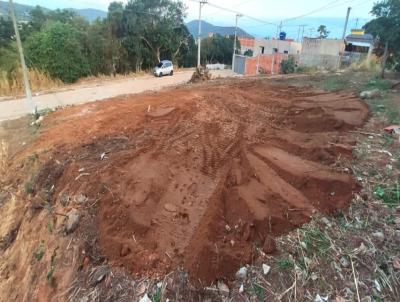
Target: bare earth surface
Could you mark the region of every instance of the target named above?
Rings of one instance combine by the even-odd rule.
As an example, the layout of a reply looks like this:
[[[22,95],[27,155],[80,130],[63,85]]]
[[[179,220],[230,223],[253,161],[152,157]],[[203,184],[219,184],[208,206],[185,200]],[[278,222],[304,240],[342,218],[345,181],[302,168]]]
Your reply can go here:
[[[359,187],[350,175],[336,172],[329,167],[339,155],[351,157],[351,149],[355,142],[348,138],[348,131],[362,126],[368,117],[368,107],[356,97],[346,93],[329,93],[291,86],[274,84],[264,79],[223,79],[202,85],[193,85],[137,95],[122,96],[110,100],[71,107],[46,116],[40,136],[15,156],[9,169],[8,183],[23,183],[27,170],[37,168],[29,197],[20,192],[1,211],[7,212],[8,222],[2,224],[2,238],[11,232],[11,241],[2,247],[2,274],[6,276],[0,280],[1,301],[7,296],[19,301],[46,300],[60,301],[73,296],[68,290],[78,274],[80,287],[91,286],[91,269],[100,265],[122,268],[134,278],[146,276],[160,277],[179,267],[185,268],[192,280],[209,283],[218,279],[232,279],[240,266],[250,263],[255,248],[271,254],[275,251],[274,238],[309,221],[311,215],[320,212],[327,214],[347,206]],[[32,250],[36,251],[42,239],[46,247],[45,261],[57,261],[51,285],[46,282],[46,267],[32,260]],[[66,214],[72,209],[78,210],[81,217],[77,230],[65,235]],[[21,291],[14,291],[13,286],[18,281]],[[48,230],[49,216],[52,223],[52,234]],[[32,165],[32,153],[39,159]]]
[[[120,95],[127,94],[138,93],[149,90],[156,90],[173,85],[182,84],[188,82],[193,74],[193,70],[178,71],[172,77],[166,76],[159,78],[149,76],[137,77],[89,85],[72,86],[69,90],[62,89],[57,92],[34,96],[33,101],[39,110],[50,108],[62,107],[68,105],[73,105],[86,103],[98,100],[101,100]],[[15,119],[31,113],[31,111],[24,98],[21,99],[0,101],[0,121]],[[234,75],[230,70],[212,71],[213,77],[225,77]]]

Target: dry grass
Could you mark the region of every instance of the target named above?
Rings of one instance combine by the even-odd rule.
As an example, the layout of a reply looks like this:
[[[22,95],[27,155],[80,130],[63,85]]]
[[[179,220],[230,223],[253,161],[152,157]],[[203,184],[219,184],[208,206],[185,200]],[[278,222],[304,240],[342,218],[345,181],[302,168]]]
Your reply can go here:
[[[19,69],[12,74],[12,79],[9,78],[5,72],[0,72],[0,96],[15,96],[20,95],[24,93],[24,86],[22,73],[21,69]],[[62,86],[63,84],[60,80],[52,79],[47,75],[37,70],[33,69],[29,71],[29,77],[32,91],[34,92],[46,90],[56,88]]]
[[[7,170],[7,166],[9,151],[9,147],[8,143],[4,140],[1,140],[0,147],[0,180],[1,182],[4,175],[5,175]]]

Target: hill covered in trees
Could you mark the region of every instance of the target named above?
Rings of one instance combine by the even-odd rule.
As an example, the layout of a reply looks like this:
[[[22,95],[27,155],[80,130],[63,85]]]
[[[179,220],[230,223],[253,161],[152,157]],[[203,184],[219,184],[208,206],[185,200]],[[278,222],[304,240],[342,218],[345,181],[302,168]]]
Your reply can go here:
[[[91,22],[99,18],[103,19],[107,17],[107,13],[101,10],[89,8],[85,9],[80,9],[70,8],[69,10],[74,12],[78,15],[84,18],[88,21]],[[14,2],[14,6],[18,20],[23,21],[30,21],[31,17],[30,12],[36,8],[33,6],[25,5]],[[0,17],[2,16],[6,18],[9,16],[9,1],[0,1]],[[51,10],[42,7],[42,11],[43,10],[47,12]]]
[[[202,32],[201,37],[204,38],[208,37],[209,33],[217,34],[223,36],[223,37],[230,36],[234,35],[235,31],[235,27],[230,27],[216,26],[212,24],[205,21],[202,21]],[[189,31],[192,35],[193,37],[197,38],[198,36],[198,25],[199,21],[198,20],[189,21],[186,25]],[[247,37],[252,38],[254,37],[242,29],[238,27],[238,36],[243,37]]]

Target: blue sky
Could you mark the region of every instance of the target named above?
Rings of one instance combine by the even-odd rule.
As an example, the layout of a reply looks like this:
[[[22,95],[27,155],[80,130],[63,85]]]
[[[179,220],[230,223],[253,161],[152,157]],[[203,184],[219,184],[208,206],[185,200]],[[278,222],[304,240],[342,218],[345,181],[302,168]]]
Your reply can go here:
[[[284,29],[292,38],[296,38],[298,33],[298,25],[303,24],[307,24],[305,32],[315,34],[317,27],[321,24],[326,24],[331,32],[331,37],[339,37],[342,30],[347,7],[352,7],[350,22],[350,28],[356,26],[357,20],[360,27],[366,22],[372,18],[369,13],[375,0],[278,0],[209,0],[209,2],[222,7],[231,9],[252,17],[274,23],[279,23],[283,20],[299,17],[293,20],[284,22]],[[111,0],[60,0],[56,1],[40,0],[13,0],[18,3],[33,5],[39,5],[47,7],[51,9],[60,8],[96,8],[106,11]],[[203,16],[205,20],[215,25],[230,26],[234,25],[235,14],[231,12],[221,10],[208,5],[203,8]],[[263,24],[247,17],[241,17],[239,25],[243,28],[254,35],[259,36],[270,36],[276,34],[276,26]],[[187,21],[193,20],[198,18],[198,3],[192,0],[183,0],[187,7]],[[127,2],[127,0],[121,2]]]

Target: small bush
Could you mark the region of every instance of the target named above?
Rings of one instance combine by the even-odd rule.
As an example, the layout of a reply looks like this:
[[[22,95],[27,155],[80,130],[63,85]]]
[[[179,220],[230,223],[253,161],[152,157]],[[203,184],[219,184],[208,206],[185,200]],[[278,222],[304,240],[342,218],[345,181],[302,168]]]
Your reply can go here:
[[[290,74],[295,72],[295,70],[296,66],[295,61],[293,57],[289,57],[287,60],[283,60],[280,65],[281,69],[281,73],[284,74]]]

